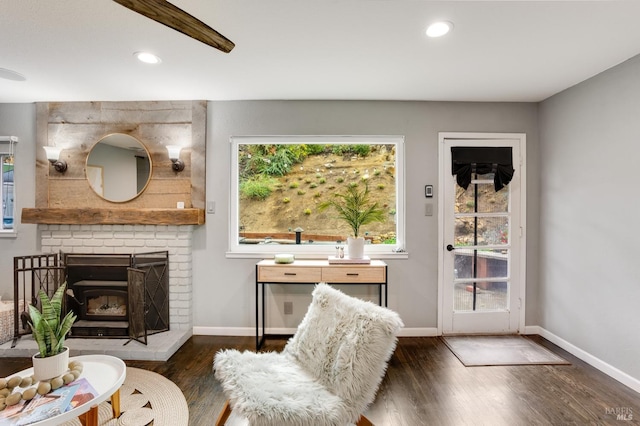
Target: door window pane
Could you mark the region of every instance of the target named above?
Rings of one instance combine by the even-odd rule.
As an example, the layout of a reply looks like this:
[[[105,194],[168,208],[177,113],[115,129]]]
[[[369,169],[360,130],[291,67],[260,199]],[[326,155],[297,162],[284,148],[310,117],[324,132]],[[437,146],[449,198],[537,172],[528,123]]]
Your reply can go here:
[[[455,218],[454,241],[456,247],[470,246],[501,245],[505,245],[509,244],[509,217],[503,217],[459,216]]]
[[[476,283],[475,288],[473,282],[456,282],[454,285],[454,311],[460,312],[469,311],[483,311],[508,310],[508,288],[507,281],[497,281],[490,285],[486,285],[481,283]]]
[[[509,255],[508,250],[477,250],[460,248],[455,250],[454,269],[454,279],[482,278],[508,278],[508,261]]]
[[[497,213],[509,211],[509,191],[511,187],[507,186],[497,192],[495,192],[493,180],[489,181],[482,181],[481,183],[473,184],[477,181],[473,181],[466,190],[459,186],[456,187],[456,199],[454,207],[455,213]],[[476,199],[476,191],[477,193],[477,202]]]

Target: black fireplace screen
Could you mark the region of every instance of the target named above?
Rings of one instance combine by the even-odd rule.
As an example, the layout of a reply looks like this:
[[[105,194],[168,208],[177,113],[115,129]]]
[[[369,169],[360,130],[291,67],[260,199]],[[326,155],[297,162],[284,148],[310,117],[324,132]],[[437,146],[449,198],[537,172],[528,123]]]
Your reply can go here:
[[[145,302],[145,271],[133,268],[128,268],[128,295],[131,307],[129,311],[129,334],[130,340],[136,340],[147,345],[147,328],[145,320],[147,309]]]
[[[14,344],[21,335],[30,333],[27,323],[28,304],[37,304],[37,291],[41,288],[51,295],[63,282],[67,282],[67,296],[65,302],[65,310],[73,310],[78,316],[70,334],[74,337],[128,337],[146,344],[148,335],[169,330],[170,317],[169,300],[168,251],[147,253],[99,255],[93,254],[68,254],[31,256],[14,258],[14,299],[15,303],[14,330]]]
[[[132,267],[137,270],[144,272],[144,295],[145,317],[145,326],[151,334],[163,331],[169,330],[169,287],[168,264],[169,266],[168,252],[164,251],[160,252],[136,254],[133,257]]]
[[[54,254],[45,254],[41,255],[23,256],[14,257],[14,283],[13,338],[12,347],[15,347],[18,338],[23,335],[32,333],[27,322],[29,318],[28,313],[28,307],[30,303],[38,307],[39,302],[37,298],[38,291],[41,289],[46,292],[48,296],[52,296],[60,285],[64,282],[65,274],[64,268],[60,266],[58,256]]]

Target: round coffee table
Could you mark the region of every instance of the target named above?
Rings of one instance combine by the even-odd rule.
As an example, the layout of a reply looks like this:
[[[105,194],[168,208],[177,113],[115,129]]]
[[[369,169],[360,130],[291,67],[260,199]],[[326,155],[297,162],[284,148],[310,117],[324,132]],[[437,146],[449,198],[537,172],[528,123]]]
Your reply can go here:
[[[111,398],[114,419],[120,415],[120,388],[126,377],[126,365],[121,359],[107,355],[83,355],[69,358],[69,361],[80,361],[83,365],[83,371],[79,378],[84,378],[88,381],[98,394],[95,398],[83,403],[72,409],[63,413],[32,424],[34,426],[56,425],[78,417],[83,426],[98,426],[98,405]],[[33,368],[29,368],[9,376],[19,375],[23,377],[33,375]]]

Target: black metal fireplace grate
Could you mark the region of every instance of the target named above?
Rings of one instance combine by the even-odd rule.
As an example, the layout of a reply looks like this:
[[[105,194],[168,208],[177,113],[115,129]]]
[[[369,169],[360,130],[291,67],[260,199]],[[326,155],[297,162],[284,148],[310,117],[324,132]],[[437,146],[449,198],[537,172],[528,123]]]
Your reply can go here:
[[[139,254],[72,254],[46,255],[14,258],[14,287],[16,310],[15,316],[14,345],[19,336],[30,332],[27,326],[18,324],[18,318],[25,319],[28,303],[37,303],[36,294],[40,287],[51,295],[66,279],[67,285],[67,296],[65,302],[65,311],[72,310],[79,316],[71,331],[71,337],[108,337],[117,338],[128,337],[146,344],[148,335],[169,330],[169,302],[168,251]],[[20,300],[25,308],[18,309]]]

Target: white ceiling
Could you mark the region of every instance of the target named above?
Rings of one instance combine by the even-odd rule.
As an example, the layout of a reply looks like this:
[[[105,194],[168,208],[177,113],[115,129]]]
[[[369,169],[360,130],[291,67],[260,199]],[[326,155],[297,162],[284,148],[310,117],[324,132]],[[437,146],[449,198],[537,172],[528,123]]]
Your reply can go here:
[[[0,0],[0,67],[24,74],[26,81],[0,80],[0,103],[51,101],[308,99],[479,101],[540,101],[628,59],[640,53],[640,1],[437,1],[415,0],[171,0],[174,4],[197,17],[236,43],[235,49],[227,55],[107,0]],[[429,39],[423,34],[427,24],[444,18],[455,24],[454,31],[442,39]],[[164,61],[156,67],[139,63],[131,54],[142,49],[156,53]]]

